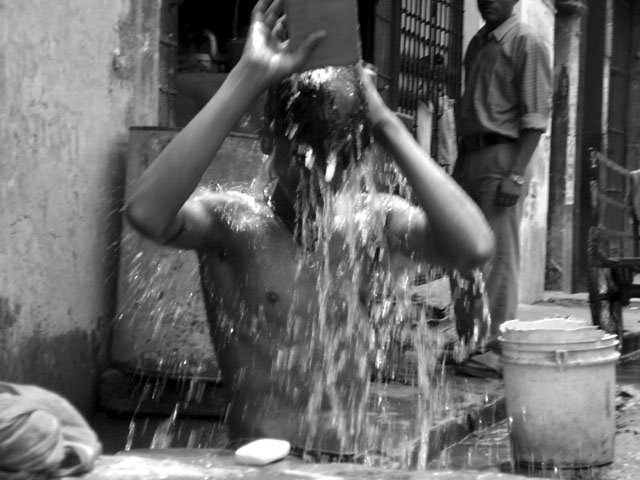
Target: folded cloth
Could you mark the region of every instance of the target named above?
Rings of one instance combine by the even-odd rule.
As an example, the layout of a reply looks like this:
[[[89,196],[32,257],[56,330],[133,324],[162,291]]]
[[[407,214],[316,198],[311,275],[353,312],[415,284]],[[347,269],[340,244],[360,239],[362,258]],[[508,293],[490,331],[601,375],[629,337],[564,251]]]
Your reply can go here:
[[[32,479],[82,474],[90,470],[95,460],[103,449],[96,435],[79,412],[66,400],[60,396],[37,386],[0,382],[0,479]]]

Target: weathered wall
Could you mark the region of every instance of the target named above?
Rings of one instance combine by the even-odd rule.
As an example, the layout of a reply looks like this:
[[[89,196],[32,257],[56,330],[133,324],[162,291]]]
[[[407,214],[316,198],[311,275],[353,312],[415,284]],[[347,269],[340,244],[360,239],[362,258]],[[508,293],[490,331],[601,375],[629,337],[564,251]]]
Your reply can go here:
[[[115,302],[115,288],[123,167],[128,125],[157,123],[157,87],[153,68],[157,61],[157,33],[159,0],[32,0],[28,1],[0,0],[0,210],[0,380],[36,383],[63,394],[86,413],[92,412],[98,373],[105,363],[109,328]]]
[[[531,167],[533,174],[524,208],[523,218],[520,231],[521,238],[520,301],[524,303],[532,303],[543,298],[546,256],[547,217],[549,185],[550,133],[551,123],[547,131],[542,137],[538,147],[531,160]],[[543,38],[548,49],[551,63],[553,66],[554,52],[554,39],[555,9],[553,3],[549,0],[521,0],[517,7],[517,13],[522,21],[532,26],[535,31]]]
[[[471,39],[482,26],[484,22],[477,7],[477,0],[465,0],[465,7],[463,21],[463,52],[465,52]]]
[[[580,149],[582,134],[580,111],[582,107],[580,74],[584,67],[585,36],[583,33],[588,11],[585,3],[580,0],[556,0],[555,55],[554,110],[550,165],[548,231],[546,278],[546,289],[574,292],[577,255],[573,250],[575,234],[579,226],[579,212],[581,205],[579,192],[580,186],[576,179],[580,178],[582,167],[580,159]]]
[[[629,71],[630,75],[629,96],[629,114],[627,128],[628,141],[627,162],[627,168],[634,169],[640,168],[640,4],[637,2],[632,2],[632,18],[631,23],[633,26],[631,44],[631,49]]]

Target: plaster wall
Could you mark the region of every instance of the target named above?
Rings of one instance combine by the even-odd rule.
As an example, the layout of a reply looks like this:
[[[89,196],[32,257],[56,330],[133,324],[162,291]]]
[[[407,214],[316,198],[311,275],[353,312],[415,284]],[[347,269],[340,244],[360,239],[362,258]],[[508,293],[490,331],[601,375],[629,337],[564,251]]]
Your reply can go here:
[[[583,55],[585,41],[584,28],[587,10],[584,4],[570,0],[556,3],[559,12],[556,17],[555,44],[555,55],[554,110],[551,155],[550,162],[550,191],[549,200],[546,287],[551,290],[561,290],[572,293],[576,284],[575,272],[577,267],[574,249],[574,233],[580,222],[579,214],[581,203],[579,179],[582,168],[579,149],[582,135],[579,112],[581,108],[581,82],[580,78],[584,60]]]
[[[640,4],[634,2],[632,10],[632,36],[631,53],[629,57],[629,83],[629,114],[627,126],[628,143],[627,160],[627,166],[631,169],[636,169],[640,168]]]
[[[549,188],[549,171],[551,128],[551,121],[546,132],[542,137],[530,163],[532,175],[528,196],[525,201],[520,233],[521,265],[519,285],[520,301],[524,303],[532,303],[542,299],[544,291],[547,235],[547,219]],[[551,64],[553,66],[554,54],[555,9],[552,2],[548,0],[521,0],[517,6],[517,14],[523,22],[528,24],[541,36],[547,47]]]
[[[159,0],[34,0],[26,1],[0,0],[0,179],[0,380],[39,384],[64,395],[85,413],[92,412],[99,371],[105,364],[109,327],[115,303],[117,262],[125,152],[129,124],[157,124],[157,87],[153,68],[157,63]]]
[[[463,52],[466,52],[469,43],[478,30],[483,26],[484,22],[477,7],[477,0],[465,0],[463,22]]]

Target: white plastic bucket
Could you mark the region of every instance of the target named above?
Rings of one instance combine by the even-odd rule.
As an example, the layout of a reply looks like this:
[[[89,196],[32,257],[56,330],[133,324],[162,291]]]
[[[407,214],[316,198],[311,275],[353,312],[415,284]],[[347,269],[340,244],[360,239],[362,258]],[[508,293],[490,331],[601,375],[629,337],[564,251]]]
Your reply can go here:
[[[502,337],[506,340],[511,341],[519,341],[544,343],[573,342],[585,340],[597,340],[602,338],[604,332],[595,325],[588,324],[585,320],[574,318],[545,318],[545,319],[529,321],[513,320],[508,321],[502,324],[500,328]]]
[[[547,342],[541,342],[533,341],[529,342],[520,340],[516,341],[508,340],[501,336],[501,347],[505,355],[521,355],[525,352],[532,352],[535,356],[537,352],[546,351],[581,350],[583,351],[592,350],[601,347],[615,347],[619,343],[616,335],[608,334],[603,334],[600,339],[556,342],[551,343]]]
[[[511,342],[501,337],[503,371],[505,387],[507,415],[510,421],[510,434],[514,460],[518,465],[540,467],[576,468],[609,464],[614,458],[615,412],[615,365],[620,353],[616,349],[618,342],[616,338],[604,337],[602,341],[557,343],[550,345],[531,342]]]

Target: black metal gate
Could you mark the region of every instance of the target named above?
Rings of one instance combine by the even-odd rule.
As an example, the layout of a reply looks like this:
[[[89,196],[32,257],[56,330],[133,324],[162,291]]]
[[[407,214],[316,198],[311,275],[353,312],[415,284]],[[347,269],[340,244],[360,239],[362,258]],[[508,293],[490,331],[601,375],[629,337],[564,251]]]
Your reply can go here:
[[[392,77],[397,80],[397,111],[411,115],[415,114],[418,100],[425,102],[431,101],[437,111],[439,97],[444,94],[457,101],[460,97],[461,87],[462,54],[463,0],[400,0],[399,5],[399,60],[396,64],[398,69]]]
[[[431,155],[440,162],[438,139],[447,135],[440,136],[441,127],[439,123],[444,105],[457,105],[461,94],[464,0],[378,0],[376,11],[376,35],[374,61],[378,68],[379,86],[384,89],[384,97],[390,107],[403,115],[404,119],[415,127],[419,101],[432,108],[430,113],[432,138],[430,149]],[[419,129],[428,139],[429,128]]]

